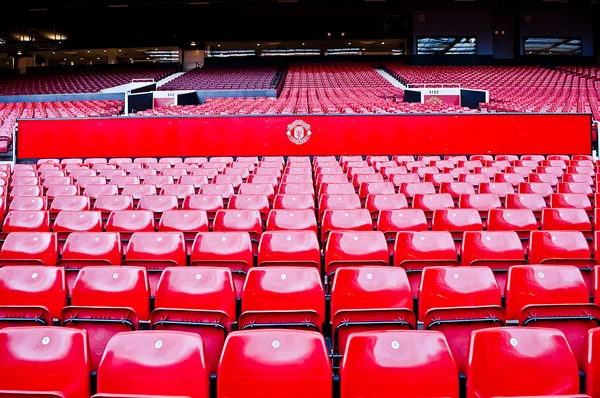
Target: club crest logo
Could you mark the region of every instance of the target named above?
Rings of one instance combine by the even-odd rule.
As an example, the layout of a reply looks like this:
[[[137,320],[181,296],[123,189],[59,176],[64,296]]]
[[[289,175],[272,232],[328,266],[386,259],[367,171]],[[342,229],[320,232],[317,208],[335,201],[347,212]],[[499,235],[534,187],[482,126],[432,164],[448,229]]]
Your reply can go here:
[[[432,96],[426,100],[426,103],[432,103],[439,104],[443,102],[440,98],[436,96]]]
[[[312,134],[311,130],[311,126],[305,122],[301,120],[297,120],[292,123],[288,125],[287,133],[288,139],[292,142],[297,145],[301,145],[307,142]]]

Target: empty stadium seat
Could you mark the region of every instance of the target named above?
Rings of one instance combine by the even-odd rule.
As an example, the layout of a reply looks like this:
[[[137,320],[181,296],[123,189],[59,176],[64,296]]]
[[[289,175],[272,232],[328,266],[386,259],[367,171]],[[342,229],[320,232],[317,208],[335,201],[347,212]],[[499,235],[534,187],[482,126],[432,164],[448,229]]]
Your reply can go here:
[[[195,266],[228,267],[232,272],[237,293],[237,297],[240,298],[246,275],[249,270],[253,265],[253,251],[250,236],[247,232],[202,232],[197,234],[192,249],[190,261],[190,265]]]
[[[106,223],[106,232],[119,232],[122,240],[124,244],[129,241],[132,234],[136,232],[155,232],[155,220],[153,212],[148,210],[124,210],[122,211],[114,211],[110,214]]]
[[[2,230],[3,235],[13,232],[50,232],[50,216],[48,211],[9,211],[6,215]]]
[[[315,209],[315,198],[311,195],[276,195],[273,202],[273,209],[292,210],[296,210]]]
[[[474,331],[470,341],[467,371],[467,386],[466,397],[471,398],[479,397],[520,396],[529,395],[533,396],[579,394],[579,375],[577,363],[563,333],[555,329],[514,327],[512,328],[496,328]]]
[[[492,327],[504,326],[506,322],[505,310],[501,306],[501,299],[500,290],[492,272],[488,267],[470,266],[472,267],[428,267],[423,270],[421,282],[418,293],[419,303],[419,319],[423,321],[423,329],[439,331],[445,335],[454,358],[456,362],[459,373],[464,374],[466,370],[468,355],[468,344],[472,331]]]
[[[578,268],[571,266],[546,266],[527,265],[510,268],[509,273],[506,294],[506,306],[508,319],[518,319],[521,326],[556,328],[564,332],[581,370],[585,369],[586,341],[588,330],[600,325],[600,308],[595,304],[590,304],[588,290]]]
[[[463,239],[461,261],[463,266],[483,266],[491,268],[494,274],[500,289],[501,294],[504,295],[507,273],[511,266],[517,265],[528,264],[525,260],[521,242],[516,232],[512,231],[487,231],[485,232],[465,232]]]
[[[0,269],[0,328],[20,326],[52,326],[54,319],[59,320],[62,309],[67,303],[67,292],[64,269],[57,267],[35,266],[5,266]]]
[[[600,386],[599,369],[598,364],[600,359],[599,348],[599,344],[600,328],[594,328],[588,332],[587,341],[587,356],[585,372],[586,374],[586,393],[591,397],[598,397]]]
[[[316,232],[308,230],[296,231],[284,230],[282,231],[270,231],[263,233],[258,250],[258,266],[293,266],[314,267],[321,270],[321,259],[319,243]]]
[[[242,312],[238,321],[239,330],[267,328],[305,329],[317,331],[321,331],[325,317],[325,303],[324,290],[319,270],[312,267],[274,267],[253,268],[249,271],[245,282],[242,294]]]
[[[217,380],[217,398],[245,396],[272,398],[284,396],[288,398],[321,397],[326,398],[331,397],[332,381],[332,372],[324,337],[315,331],[279,330],[258,330],[234,332],[227,338],[219,366]]]
[[[334,231],[373,231],[371,218],[368,210],[364,209],[340,210],[331,210],[329,209],[324,212],[321,224],[321,240],[325,245],[328,240],[330,234]]]
[[[81,331],[67,328],[51,327],[21,327],[0,329],[0,375],[0,390],[4,392],[27,395],[31,392],[37,396],[73,398],[88,398],[90,394],[90,367],[86,333]]]
[[[392,256],[397,232],[404,231],[427,231],[428,229],[427,220],[423,211],[419,209],[405,209],[401,210],[383,210],[379,213],[377,221],[376,230],[384,233],[388,245],[390,256]]]
[[[236,321],[236,295],[231,270],[224,268],[200,267],[171,267],[164,270],[158,285],[155,300],[155,309],[151,315],[151,329],[156,330],[171,330],[196,333],[201,336],[204,343],[208,365],[211,373],[216,374],[219,359],[226,337],[231,331],[231,323]]]
[[[172,331],[140,331],[121,333],[111,339],[106,346],[106,351],[98,368],[97,389],[99,394],[134,395],[185,396],[191,398],[209,398],[209,369],[205,353],[203,340],[197,334]]]
[[[132,234],[128,244],[123,265],[143,267],[147,270],[149,284],[152,298],[155,296],[157,285],[163,270],[168,267],[179,266],[186,266],[187,262],[187,256],[185,240],[183,233],[179,232],[137,232]]]
[[[455,245],[451,233],[446,231],[426,231],[422,232],[408,231],[402,231],[397,233],[394,249],[393,266],[400,267],[406,271],[414,297],[416,298],[421,279],[421,272],[425,267],[434,266],[455,266],[460,264],[457,259],[457,254]]]
[[[270,204],[269,199],[266,195],[252,195],[238,194],[236,195],[232,195],[229,201],[228,207],[229,209],[244,210],[255,210],[260,212],[262,221],[266,223],[270,208]]]
[[[53,230],[57,235],[59,242],[59,248],[61,254],[62,252],[62,247],[69,234],[73,232],[102,232],[102,216],[100,211],[60,211],[57,216],[54,223]]]
[[[233,210],[221,210],[217,211],[212,229],[216,232],[224,232],[243,231],[249,233],[252,240],[255,255],[257,252],[258,244],[263,230],[262,219],[259,211],[251,210]]]
[[[404,270],[396,267],[367,266],[363,267],[350,266],[338,269],[331,290],[331,322],[334,353],[344,354],[349,336],[357,332],[374,332],[380,330],[407,330],[415,328],[416,320],[412,311],[413,307],[413,297],[409,283]]]
[[[303,210],[275,210],[270,211],[266,226],[266,231],[293,230],[304,230],[313,231],[316,235],[318,232],[317,221],[315,215],[314,210],[307,209]]]
[[[116,267],[94,266],[81,269],[74,284],[71,299],[71,306],[64,308],[61,315],[62,325],[88,331],[90,350],[90,366],[92,371],[97,369],[108,341],[116,334],[125,331],[137,330],[139,326],[139,320],[149,320],[150,312],[150,302],[149,289],[145,269],[137,267]]]
[[[192,245],[196,235],[199,232],[209,232],[209,224],[207,212],[202,210],[170,210],[164,212],[161,217],[158,228],[158,232],[183,232],[186,243],[186,250],[188,255],[191,254]]]
[[[0,265],[48,265],[55,266],[58,259],[58,245],[56,233],[42,232],[13,232],[8,234],[0,251]]]
[[[86,196],[56,196],[52,201],[50,211],[53,215],[61,211],[82,211],[91,210],[91,205],[90,198]]]
[[[429,331],[378,331],[367,333],[356,333],[349,337],[345,354],[340,367],[341,398],[369,398],[399,396],[411,396],[448,397],[457,398],[459,394],[458,372],[446,339],[441,333]]]

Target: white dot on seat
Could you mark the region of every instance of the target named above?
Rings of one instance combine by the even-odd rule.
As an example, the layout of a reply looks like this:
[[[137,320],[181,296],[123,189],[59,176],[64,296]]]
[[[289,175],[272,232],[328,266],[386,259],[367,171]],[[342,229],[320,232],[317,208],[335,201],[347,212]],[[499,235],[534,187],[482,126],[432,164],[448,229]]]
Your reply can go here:
[[[422,235],[420,238],[421,241],[424,241],[425,239],[424,235],[423,237]]]
[[[38,273],[34,272],[32,275],[32,279],[36,279],[38,277]]]
[[[30,214],[30,218],[33,218],[35,216],[32,214]]]
[[[287,236],[286,239],[287,241],[291,241],[292,237],[291,239],[291,236]]]
[[[113,273],[112,277],[114,278],[112,279],[117,279],[119,275],[118,274],[116,271],[115,273]]]
[[[454,279],[458,279],[459,277],[460,276],[456,273],[454,273],[453,276]]]
[[[359,239],[358,236],[354,236],[354,240],[357,241]]]
[[[154,348],[160,349],[162,347],[163,343],[161,340],[157,340],[154,345],[156,347]]]
[[[200,274],[196,274],[195,278],[198,280],[200,280],[202,277],[202,275]]]
[[[538,275],[538,277],[543,279],[545,276],[546,275],[542,272],[539,272]]]
[[[553,236],[550,238],[554,241],[557,239],[555,238],[557,237]]]
[[[515,338],[511,338],[510,341],[509,341],[512,346],[515,347],[518,345],[518,340]]]
[[[287,275],[285,274],[281,274],[280,278],[282,279],[280,280],[285,280],[287,279]]]
[[[366,276],[367,279],[370,280],[373,278],[372,274],[370,273],[369,272]]]
[[[42,340],[42,345],[48,345],[50,342],[50,338],[46,336],[46,338],[45,336]]]
[[[33,237],[33,241],[37,241],[38,239],[38,237]]]
[[[279,341],[275,340],[272,343],[272,347],[276,349],[280,347],[280,345]]]
[[[392,348],[396,350],[398,349],[400,345],[399,345],[398,341],[393,341],[391,344]]]
[[[223,243],[224,242],[226,241],[226,237],[222,237],[221,239]]]
[[[490,236],[486,236],[486,240],[489,241],[491,240],[491,237]]]

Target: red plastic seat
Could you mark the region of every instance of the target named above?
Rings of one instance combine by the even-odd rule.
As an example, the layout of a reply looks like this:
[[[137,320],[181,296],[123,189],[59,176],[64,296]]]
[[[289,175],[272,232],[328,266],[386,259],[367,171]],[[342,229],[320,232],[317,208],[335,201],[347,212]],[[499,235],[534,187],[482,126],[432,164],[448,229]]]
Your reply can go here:
[[[479,194],[494,194],[498,196],[503,203],[505,198],[509,194],[514,194],[514,189],[511,183],[505,182],[501,182],[497,183],[494,182],[490,183],[483,183],[479,184]]]
[[[393,255],[394,245],[397,232],[404,231],[427,231],[428,229],[427,220],[423,211],[419,209],[403,209],[399,210],[381,210],[378,216],[376,230],[384,233],[389,248],[390,256]]]
[[[279,187],[278,194],[293,195],[314,195],[315,193],[314,187],[312,183],[282,183]]]
[[[428,173],[424,175],[423,183],[424,182],[429,182],[433,183],[434,186],[439,189],[440,185],[443,183],[451,183],[455,182],[454,178],[450,173],[432,174]]]
[[[553,174],[541,173],[531,173],[528,178],[528,182],[531,183],[546,183],[552,186],[552,187],[556,187],[559,181],[557,175]]]
[[[406,271],[414,298],[417,297],[418,287],[420,283],[422,270],[426,267],[435,266],[456,266],[460,265],[457,259],[457,254],[454,242],[450,233],[446,231],[428,231],[422,232],[406,231],[398,232],[394,249],[393,266],[402,268]]]
[[[222,195],[204,195],[191,195],[185,198],[181,208],[184,210],[206,210],[209,220],[211,226],[213,221],[217,211],[224,208],[224,201]]]
[[[157,187],[154,185],[148,185],[140,184],[138,185],[126,185],[123,189],[121,194],[131,196],[134,198],[134,202],[136,203],[140,200],[142,196],[146,196],[157,195]]]
[[[321,184],[318,193],[319,197],[324,194],[333,195],[352,195],[356,194],[354,186],[350,183],[330,183],[326,182]]]
[[[251,174],[247,180],[247,183],[260,184],[270,184],[273,186],[274,190],[278,187],[279,183],[278,177],[275,175],[261,175]],[[297,182],[302,182],[299,180],[308,176],[293,176],[299,179]]]
[[[64,269],[57,267],[35,266],[5,266],[0,269],[0,329],[4,327],[31,326],[52,326],[54,319],[59,320],[62,309],[67,303],[67,292]]]
[[[66,272],[67,285],[70,293],[78,273],[80,269],[86,266],[105,265],[103,266],[116,265],[120,265],[122,258],[122,249],[120,236],[118,233],[106,232],[86,233],[72,232],[67,238],[62,251],[62,259],[56,264],[65,268]]]
[[[576,182],[560,182],[557,186],[557,194],[583,194],[593,198],[594,193],[590,184],[583,182],[578,183]]]
[[[14,186],[11,191],[9,196],[11,200],[16,197],[35,197],[43,195],[43,186],[34,186],[28,185],[30,186]]]
[[[294,231],[284,230],[282,231],[272,231],[266,232],[262,235],[258,250],[258,266],[291,266],[314,267],[321,270],[321,258],[319,244],[317,237],[316,231],[302,230],[304,231]]]
[[[105,228],[106,232],[119,232],[123,244],[127,243],[134,232],[155,232],[155,219],[152,211],[144,210],[126,210],[124,211],[114,211],[109,216]],[[126,247],[124,246],[124,252]]]
[[[8,209],[10,211],[43,211],[47,210],[47,201],[45,197],[40,197],[38,196],[34,197],[30,197],[26,196],[24,197],[14,197],[11,202]],[[4,214],[2,214],[2,218],[4,218]]]
[[[111,179],[109,185],[116,185],[119,189],[123,190],[126,185],[137,185],[141,183],[141,181],[139,177],[135,176],[116,176],[112,178]]]
[[[399,190],[399,194],[400,193],[404,194],[407,198],[412,198],[417,195],[421,194],[422,195],[429,195],[437,193],[433,184],[429,182],[419,183],[412,183],[404,182],[400,184]],[[393,185],[396,185],[395,181]]]
[[[93,210],[100,211],[102,212],[103,218],[107,219],[110,214],[114,211],[133,210],[134,206],[134,201],[132,196],[124,195],[101,195],[96,198],[93,208]]]
[[[153,212],[155,219],[159,220],[163,212],[171,210],[178,210],[179,206],[178,198],[174,195],[165,196],[159,195],[142,195],[139,199],[137,210],[147,210]]]
[[[583,233],[576,231],[532,231],[529,243],[529,264],[563,265],[565,264],[577,266],[580,270],[590,292],[590,297],[593,287],[593,278],[592,271],[598,261],[592,259],[592,253]]]
[[[0,265],[46,265],[55,266],[58,259],[58,252],[57,237],[55,233],[45,232],[13,232],[8,234],[0,251]]]
[[[88,331],[90,350],[90,363],[92,372],[97,369],[108,341],[118,333],[126,331],[137,330],[139,326],[139,320],[149,320],[150,310],[150,302],[149,289],[145,269],[136,267],[112,267],[99,266],[83,268],[79,273],[75,282],[71,296],[71,306],[64,308],[62,312],[62,325]]]
[[[46,195],[48,199],[51,199],[62,196],[74,196],[79,195],[80,191],[79,186],[75,185],[54,185],[49,187],[46,191]]]
[[[441,333],[424,331],[378,331],[370,333],[358,333],[350,336],[340,369],[341,391],[341,398],[369,398],[399,396],[420,396],[457,398],[459,396],[458,375],[457,368],[446,340]],[[426,351],[416,347],[427,347]]]
[[[550,208],[572,208],[583,209],[591,213],[593,209],[589,196],[585,194],[552,194],[550,197]]]
[[[267,222],[267,231],[290,230],[307,230],[312,231],[316,234],[318,231],[316,218],[313,210],[307,210],[272,210],[269,214]]]
[[[360,184],[359,195],[361,201],[366,202],[366,198],[370,195],[395,195],[395,189],[392,183],[376,182],[378,183],[365,183]]]
[[[2,233],[3,236],[12,232],[50,232],[50,217],[48,211],[9,211],[6,215],[3,226]]]
[[[319,199],[319,218],[321,221],[323,217],[326,210],[350,210],[361,209],[361,204],[359,196],[355,194],[349,195],[334,195],[322,194]]]
[[[83,195],[91,198],[92,202],[101,196],[114,196],[119,195],[119,191],[118,186],[114,185],[89,184],[83,191]]]
[[[518,193],[523,194],[538,194],[545,198],[548,198],[554,193],[551,185],[547,183],[541,182],[531,182],[525,183],[519,183],[518,189]]]
[[[57,216],[54,223],[53,230],[58,235],[60,252],[62,253],[62,247],[69,234],[73,232],[102,232],[102,214],[98,211],[60,211]]]
[[[533,396],[579,394],[579,375],[577,363],[563,333],[555,329],[515,327],[511,328],[496,328],[474,331],[470,340],[466,398],[484,397],[517,396],[529,395]]]
[[[261,219],[266,223],[270,208],[269,198],[265,195],[253,195],[239,194],[237,195],[232,195],[229,201],[228,208],[238,210],[252,210],[259,211],[261,215]]]
[[[107,184],[106,179],[105,177],[97,176],[84,176],[77,178],[76,183],[79,186],[83,189],[84,189],[89,185],[105,185]]]
[[[186,266],[187,262],[187,256],[185,240],[183,233],[179,232],[137,232],[132,234],[125,254],[125,261],[121,264],[131,266],[144,267],[147,271],[151,294],[154,298],[160,276],[165,268],[176,266]]]
[[[333,275],[337,269],[341,267],[350,266],[389,265],[389,255],[384,234],[379,231],[372,231],[368,232],[360,231],[349,231],[332,231],[326,244],[325,249],[325,274],[328,278],[329,282],[333,282]]]
[[[20,391],[28,391],[21,396],[29,396],[29,392],[37,392],[31,398],[38,397],[88,398],[90,394],[90,362],[87,344],[87,336],[84,332],[67,328],[51,327],[21,327],[0,329],[0,375],[0,390],[12,392],[18,397]]]
[[[473,195],[461,195],[459,202],[459,209],[475,209],[479,211],[480,217],[486,221],[489,210],[494,209],[501,209],[502,205],[499,197],[495,194],[480,194]]]
[[[73,181],[72,177],[58,176],[49,176],[44,179],[44,180],[42,185],[46,188],[56,185],[72,185]],[[14,183],[13,181],[13,185],[19,185]],[[33,184],[36,185],[38,184]]]
[[[164,196],[168,196],[175,195],[180,202],[184,200],[188,195],[195,195],[195,189],[194,185],[188,184],[164,184],[161,190],[160,195]]]
[[[455,205],[451,195],[447,193],[441,194],[417,194],[413,199],[412,205],[413,209],[420,209],[424,211],[427,218],[430,219],[433,215],[434,211],[438,210],[447,209],[453,209]]]
[[[496,174],[494,177],[494,182],[497,183],[510,183],[513,187],[517,187],[521,184],[525,184],[525,178],[522,174],[518,173],[505,173],[503,174]]]
[[[562,179],[563,183],[583,183],[587,184],[591,186],[594,186],[594,182],[592,176],[588,174],[564,174]]]
[[[170,210],[163,213],[159,223],[158,230],[160,232],[183,232],[186,243],[186,250],[188,255],[191,254],[191,250],[195,237],[198,232],[209,232],[209,223],[206,211],[200,210]]]
[[[376,332],[382,330],[409,330],[415,328],[416,320],[413,311],[413,297],[405,271],[401,268],[373,266],[351,267],[340,268],[336,273],[336,277],[331,290],[331,307],[333,347],[334,352],[338,354],[344,354],[349,336],[357,332]]]
[[[207,184],[209,185],[204,185],[200,188],[199,193],[201,195],[218,195],[222,197],[225,206],[228,202],[229,198],[234,194],[235,194],[233,185],[229,184]]]
[[[157,192],[158,191],[165,185],[170,184],[174,184],[175,182],[174,178],[171,176],[164,176],[160,175],[152,176],[154,175],[149,175],[144,178],[143,185],[147,185],[154,186]],[[143,193],[146,194],[152,194],[150,193]]]
[[[224,268],[198,267],[174,267],[164,269],[158,285],[155,301],[155,309],[151,315],[151,329],[156,330],[163,330],[196,333],[201,336],[205,346],[207,360],[210,372],[215,375],[226,336],[231,332],[231,323],[237,319],[236,312],[236,294],[231,271]]]
[[[219,210],[216,214],[213,227],[213,231],[218,232],[244,231],[249,233],[253,242],[254,252],[255,254],[257,251],[258,243],[263,230],[260,212],[251,210]]]
[[[273,398],[279,397],[294,398],[304,398],[308,396],[318,398],[326,398],[331,396],[332,384],[332,372],[324,337],[314,332],[291,330],[252,330],[232,333],[226,341],[219,367],[217,379],[217,398],[240,397],[250,397]]]
[[[196,266],[227,267],[231,270],[233,276],[238,299],[240,298],[243,285],[248,271],[253,265],[253,253],[250,235],[246,232],[205,232],[197,233],[193,246],[189,265]]]
[[[207,176],[185,175],[180,178],[179,182],[180,184],[191,185],[194,187],[194,191],[209,183],[208,178]]]
[[[453,183],[442,183],[439,190],[440,194],[450,194],[453,198],[458,199],[461,195],[466,194],[475,194],[474,185],[470,184],[472,183],[463,182]]]
[[[480,173],[482,174],[463,174],[459,176],[459,182],[463,182],[471,184],[474,188],[478,188],[478,187],[480,183],[485,183],[490,182],[490,176],[487,174]]]
[[[432,231],[449,231],[452,235],[456,245],[457,253],[460,253],[460,244],[462,241],[464,231],[483,231],[483,226],[482,221],[478,211],[475,209],[443,209],[441,210],[436,210],[433,215],[432,226]]]
[[[319,270],[312,267],[271,267],[253,268],[248,273],[242,294],[242,313],[238,321],[239,330],[267,328],[305,329],[317,331],[321,331],[325,316],[325,305],[324,290]]]
[[[372,221],[368,210],[364,209],[355,209],[353,210],[326,210],[323,216],[321,224],[321,242],[326,243],[332,231],[373,231]]]
[[[209,380],[210,374],[205,351],[205,345],[200,336],[194,334],[172,331],[141,331],[135,332],[121,333],[110,340],[106,347],[106,351],[98,370],[97,389],[99,394],[115,394],[121,396],[143,396],[147,395],[170,396],[183,396],[191,398],[209,398]]]
[[[506,209],[517,209],[528,210],[532,211],[536,218],[541,217],[541,211],[548,206],[542,195],[538,194],[526,194],[520,193],[518,194],[507,195],[506,199],[505,204]]]
[[[587,341],[587,358],[585,371],[586,375],[586,393],[591,397],[597,397],[600,392],[600,377],[598,363],[600,357],[599,348],[600,328],[594,328],[588,332]]]
[[[50,210],[51,213],[57,213],[61,211],[86,211],[91,209],[90,197],[84,196],[56,196],[52,202]]]
[[[311,195],[276,195],[273,202],[273,209],[292,210],[301,210],[312,209],[314,213],[315,205],[315,198]]]
[[[553,328],[561,330],[565,335],[581,370],[585,369],[587,336],[588,330],[600,325],[600,307],[596,304],[590,304],[588,290],[578,268],[570,266],[534,266],[527,265],[523,266],[512,267],[509,272],[506,294],[506,306],[508,319],[518,319],[521,326],[527,326]]]
[[[581,231],[591,241],[593,237],[592,230],[592,224],[585,209],[573,209],[565,208],[563,209],[543,209],[542,213],[541,224],[542,230],[570,230]]]
[[[489,267],[493,271],[502,295],[504,295],[505,289],[507,273],[511,266],[526,264],[521,242],[516,232],[512,231],[488,231],[486,232],[466,232],[463,237],[461,263],[465,266],[482,266]]]
[[[486,267],[429,267],[423,270],[422,279],[419,289],[419,317],[424,323],[424,329],[438,331],[444,334],[457,365],[459,373],[464,374],[466,370],[468,355],[468,344],[471,334],[475,330],[506,325],[505,311],[501,306],[500,290],[490,269]]]

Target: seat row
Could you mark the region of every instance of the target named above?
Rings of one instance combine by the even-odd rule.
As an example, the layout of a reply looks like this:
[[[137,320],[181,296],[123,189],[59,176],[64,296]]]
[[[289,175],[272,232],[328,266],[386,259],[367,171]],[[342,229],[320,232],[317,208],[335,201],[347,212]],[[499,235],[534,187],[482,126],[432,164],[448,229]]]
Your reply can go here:
[[[397,396],[459,397],[459,379],[457,369],[445,338],[441,333],[432,331],[390,331],[354,333],[348,340],[347,353],[340,365],[339,378],[341,398]],[[215,397],[306,397],[331,398],[333,386],[332,370],[323,336],[313,332],[278,329],[246,332],[235,332],[228,336],[218,368]],[[563,396],[578,396],[580,387],[577,365],[563,333],[555,329],[493,328],[473,332],[468,349],[470,353],[467,373],[466,396],[470,398],[485,396],[548,396],[559,393]],[[182,332],[147,331],[121,333],[110,339],[98,370],[96,397],[115,396],[186,396],[192,398],[207,398],[211,396],[203,339],[194,334]],[[38,328],[8,328],[0,331],[0,371],[7,377],[0,378],[0,391],[10,396],[32,394],[54,397],[89,398],[91,390],[86,343],[89,334],[78,330],[42,327]],[[592,329],[586,339],[589,343],[588,379],[585,388],[590,397],[598,397],[598,351],[599,329]],[[45,354],[42,360],[38,354],[41,350]]]
[[[65,270],[60,267],[25,266],[3,266],[0,270],[0,327],[55,324],[89,330],[93,370],[98,364],[108,336],[124,331],[143,328],[193,331],[205,337],[211,368],[214,372],[225,336],[233,330],[247,330],[283,327],[316,331],[332,337],[333,354],[343,354],[348,337],[357,331],[416,329],[419,324],[426,330],[438,330],[446,335],[461,374],[466,366],[466,348],[471,331],[496,326],[514,325],[559,328],[565,332],[579,364],[583,368],[585,352],[584,336],[587,330],[600,325],[600,297],[591,304],[585,282],[577,267],[561,265],[522,265],[509,267],[505,307],[502,306],[501,292],[491,268],[481,266],[463,267],[431,266],[424,268],[418,290],[412,291],[405,269],[380,266],[348,266],[337,271],[327,306],[320,274],[315,268],[290,265],[254,268],[249,271],[241,295],[241,305],[238,310],[232,271],[226,268],[204,267],[168,267],[161,276],[152,302],[146,268],[131,266],[116,267],[87,266],[79,272],[70,296],[67,296]],[[600,267],[596,267],[594,275],[596,285],[600,279]],[[413,295],[418,295],[418,304],[413,304]]]

